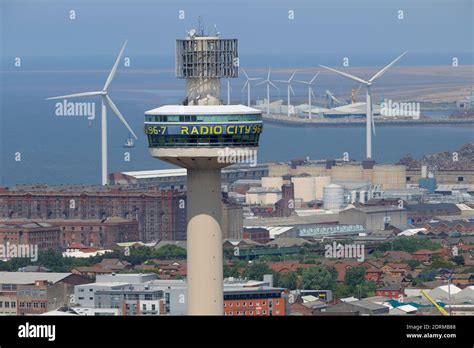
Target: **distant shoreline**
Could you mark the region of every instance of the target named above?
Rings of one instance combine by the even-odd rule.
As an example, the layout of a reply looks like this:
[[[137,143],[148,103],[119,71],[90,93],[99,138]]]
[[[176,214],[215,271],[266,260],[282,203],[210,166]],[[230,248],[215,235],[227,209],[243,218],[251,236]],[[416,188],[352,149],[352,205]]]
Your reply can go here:
[[[270,124],[287,126],[300,127],[365,127],[366,123],[365,119],[337,120],[328,120],[312,119],[312,120],[293,117],[273,115],[265,115],[264,113],[263,118],[264,124]],[[436,118],[426,118],[419,120],[376,120],[375,124],[377,127],[382,126],[413,126],[436,125],[440,126],[449,125],[474,125],[474,118],[449,119],[447,118]]]

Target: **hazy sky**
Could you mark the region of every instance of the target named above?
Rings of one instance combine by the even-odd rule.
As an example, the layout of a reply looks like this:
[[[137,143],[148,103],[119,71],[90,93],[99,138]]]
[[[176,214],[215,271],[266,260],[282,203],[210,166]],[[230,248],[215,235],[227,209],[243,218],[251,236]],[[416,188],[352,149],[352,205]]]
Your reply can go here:
[[[244,0],[157,0],[153,1],[141,0],[0,0],[2,42],[0,47],[4,56],[33,55],[61,56],[66,55],[104,55],[116,52],[125,38],[129,40],[128,49],[136,54],[174,54],[175,39],[183,37],[188,29],[197,26],[198,16],[203,16],[205,29],[212,28],[216,24],[223,37],[238,37],[241,54],[322,53],[358,54],[363,53],[398,53],[405,50],[415,53],[437,53],[453,55],[473,50],[473,0],[467,0]],[[69,19],[69,10],[76,11],[76,20]],[[185,10],[185,20],[179,19],[179,10]],[[403,10],[404,20],[398,20],[398,10]],[[294,11],[294,20],[288,18],[290,9]]]

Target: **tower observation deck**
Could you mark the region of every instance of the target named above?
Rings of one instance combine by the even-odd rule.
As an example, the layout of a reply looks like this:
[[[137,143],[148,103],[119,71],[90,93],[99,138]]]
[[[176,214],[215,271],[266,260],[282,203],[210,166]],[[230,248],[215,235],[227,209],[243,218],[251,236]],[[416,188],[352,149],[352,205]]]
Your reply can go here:
[[[221,218],[221,169],[236,162],[235,153],[251,155],[256,153],[263,128],[261,111],[242,105],[222,105],[220,94],[220,79],[238,77],[238,39],[221,39],[216,35],[210,36],[198,35],[195,30],[190,30],[185,40],[176,41],[176,77],[186,79],[187,92],[182,105],[166,105],[145,112],[145,128],[151,156],[187,169],[187,221],[187,265],[188,315],[223,315],[223,268]]]

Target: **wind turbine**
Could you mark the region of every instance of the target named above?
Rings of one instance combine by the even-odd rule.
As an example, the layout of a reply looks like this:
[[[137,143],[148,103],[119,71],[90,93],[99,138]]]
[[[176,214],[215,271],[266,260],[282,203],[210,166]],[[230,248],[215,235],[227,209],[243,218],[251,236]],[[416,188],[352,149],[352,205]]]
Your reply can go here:
[[[290,114],[291,103],[290,98],[290,91],[295,97],[295,94],[291,85],[291,83],[296,73],[296,71],[295,71],[288,80],[275,80],[276,82],[285,83],[287,84],[287,88],[288,104],[288,111],[287,113],[289,118]]]
[[[133,136],[137,139],[136,135],[111,99],[108,95],[108,89],[116,73],[120,61],[127,43],[127,41],[125,41],[115,62],[109,74],[102,90],[100,91],[78,93],[74,94],[55,97],[45,98],[48,100],[91,96],[101,96],[101,138],[102,142],[101,146],[102,158],[102,185],[108,185],[107,152],[107,112],[106,103],[113,110],[115,114]]]
[[[309,113],[309,119],[311,119],[312,113],[311,114],[312,106],[312,101],[311,97],[313,96],[316,100],[312,86],[312,84],[318,76],[320,72],[317,72],[311,80],[309,81],[296,80],[296,82],[303,83],[301,84],[306,84],[308,87],[308,95]]]
[[[244,85],[243,84],[242,92],[247,86],[247,98],[249,108],[250,106],[251,100],[250,102],[251,96],[250,89],[251,85],[251,81],[255,81],[263,79],[261,78],[250,78],[244,69],[242,67],[242,72],[243,72],[246,78],[246,81]]]
[[[346,77],[363,84],[366,86],[366,105],[367,109],[366,114],[366,128],[367,158],[372,160],[372,130],[375,136],[375,127],[372,110],[371,95],[371,87],[374,81],[381,77],[385,72],[405,55],[408,52],[406,51],[399,56],[390,63],[380,70],[367,81],[353,75],[330,68],[326,66],[320,65],[320,67],[324,68]]]
[[[256,85],[266,84],[267,96],[267,115],[271,114],[270,113],[270,86],[274,87],[275,89],[279,90],[279,88],[270,80],[271,68],[269,67],[267,78],[264,81],[260,82],[257,84]]]

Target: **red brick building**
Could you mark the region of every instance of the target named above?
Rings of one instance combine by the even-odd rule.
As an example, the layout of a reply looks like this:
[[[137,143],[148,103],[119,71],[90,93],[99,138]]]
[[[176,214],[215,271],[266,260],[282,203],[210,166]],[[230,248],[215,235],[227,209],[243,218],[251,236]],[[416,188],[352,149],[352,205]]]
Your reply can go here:
[[[286,315],[286,306],[285,299],[283,296],[283,289],[268,287],[237,287],[239,288],[224,289],[224,315],[229,316],[282,316]]]
[[[93,219],[87,220],[69,219],[56,219],[48,220],[48,223],[58,226],[60,229],[60,239],[62,248],[66,248],[73,243],[80,243],[86,246],[101,248],[108,248],[113,247],[116,243],[131,242],[140,240],[139,232],[138,228],[139,224],[137,220],[128,220],[117,217],[110,217],[103,219]]]
[[[403,287],[399,284],[391,284],[376,290],[376,296],[381,296],[388,297],[393,299],[397,299],[401,296],[403,296]]]
[[[0,188],[0,218],[19,219],[18,218],[47,220],[51,219],[100,220],[110,217],[119,217],[123,219],[138,221],[140,240],[147,242],[155,240],[186,240],[186,196],[184,192],[173,190],[162,191],[154,189],[135,191],[127,191],[117,188],[66,186],[55,187],[43,186],[28,187]]]
[[[256,228],[244,228],[243,233],[243,239],[249,239],[259,243],[264,244],[268,243],[270,240],[270,235],[268,230],[264,228],[254,227]]]
[[[56,250],[60,250],[60,231],[59,227],[47,223],[30,221],[6,221],[0,223],[0,243],[4,245],[8,243],[11,245],[21,245],[38,246],[38,251]]]

